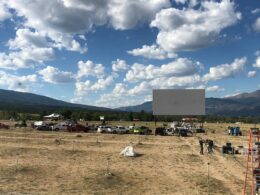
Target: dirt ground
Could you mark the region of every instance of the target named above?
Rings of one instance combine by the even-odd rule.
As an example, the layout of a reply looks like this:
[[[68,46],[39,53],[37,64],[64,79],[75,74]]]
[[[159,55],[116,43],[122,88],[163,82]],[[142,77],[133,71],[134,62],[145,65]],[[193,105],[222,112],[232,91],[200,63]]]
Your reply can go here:
[[[175,136],[133,135],[120,135],[89,133],[42,132],[26,128],[12,128],[8,130],[0,130],[0,194],[96,194],[150,194],[181,194],[185,195],[216,194],[243,194],[246,156],[242,154],[238,155],[222,155],[221,150],[222,145],[229,141],[235,146],[247,147],[248,141],[248,128],[255,126],[250,124],[240,125],[244,135],[240,137],[228,137],[226,129],[229,124],[205,124],[207,133],[184,138]],[[216,145],[213,154],[200,155],[198,137],[213,139]],[[133,144],[138,157],[125,157],[119,156],[120,151],[130,144]],[[144,123],[153,128],[155,123]],[[209,168],[209,184],[208,181],[208,166]],[[107,170],[107,163],[109,163],[109,170]]]

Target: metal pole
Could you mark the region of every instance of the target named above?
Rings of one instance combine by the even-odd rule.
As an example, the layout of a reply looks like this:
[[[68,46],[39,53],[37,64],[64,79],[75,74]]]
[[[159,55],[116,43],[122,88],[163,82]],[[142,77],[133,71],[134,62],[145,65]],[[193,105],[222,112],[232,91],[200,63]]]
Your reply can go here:
[[[109,162],[110,158],[108,156],[107,161],[107,175],[110,175],[109,164]]]
[[[207,187],[208,195],[209,195],[209,189],[210,175],[210,171],[209,167],[210,163],[208,161],[207,166],[208,174],[207,183]]]

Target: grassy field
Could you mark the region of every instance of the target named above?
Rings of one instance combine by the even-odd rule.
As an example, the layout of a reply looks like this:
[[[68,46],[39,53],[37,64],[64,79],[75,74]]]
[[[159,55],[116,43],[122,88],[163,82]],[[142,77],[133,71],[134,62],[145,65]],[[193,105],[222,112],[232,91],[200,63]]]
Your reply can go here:
[[[221,148],[228,140],[235,146],[248,146],[248,130],[255,125],[246,124],[240,125],[245,136],[233,137],[228,136],[226,131],[228,124],[204,124],[208,133],[185,138],[170,136],[165,137],[150,135],[146,136],[136,135],[120,135],[89,133],[42,132],[26,128],[13,128],[13,123],[2,121],[11,125],[11,130],[0,130],[0,194],[116,194],[195,194],[242,194],[246,159],[244,154],[234,156],[221,154]],[[213,139],[217,147],[212,154],[199,155],[199,149],[198,137]],[[133,158],[119,156],[120,151],[131,143],[134,145],[135,150],[139,155]],[[136,125],[146,125],[154,129],[154,123],[147,122],[135,122]],[[111,124],[132,125],[132,122],[111,122]],[[210,171],[209,189],[207,181],[208,175],[207,169],[208,162]],[[108,160],[110,174],[106,174]]]

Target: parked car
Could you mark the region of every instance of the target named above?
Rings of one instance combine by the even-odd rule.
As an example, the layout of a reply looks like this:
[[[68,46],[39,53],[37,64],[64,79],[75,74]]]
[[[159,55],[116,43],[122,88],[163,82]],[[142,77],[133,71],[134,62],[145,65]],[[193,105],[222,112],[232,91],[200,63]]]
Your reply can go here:
[[[87,123],[86,130],[89,131],[97,131],[97,128],[94,124],[90,125]]]
[[[175,130],[172,128],[159,127],[155,129],[155,135],[167,136],[168,135],[175,135]]]
[[[106,133],[111,132],[111,126],[99,126],[97,130],[98,133]]]
[[[133,131],[134,134],[138,134],[143,135],[144,134],[148,134],[152,132],[148,127],[142,126],[140,127],[135,127]]]
[[[18,121],[15,125],[15,127],[27,127],[26,121],[25,120],[22,120]]]
[[[193,133],[205,133],[205,129],[203,128],[195,128],[193,131]]]
[[[0,124],[0,129],[9,129],[10,127],[8,125],[1,123]]]
[[[193,134],[192,131],[188,130],[190,129],[185,128],[181,128],[183,127],[179,128],[179,136],[185,137]]]
[[[84,126],[80,124],[73,124],[68,126],[68,131],[73,132],[87,132],[87,128]]]
[[[118,134],[120,134],[129,133],[129,129],[126,128],[122,126],[115,126],[117,127],[113,127],[109,129],[108,130],[109,133]]]
[[[165,135],[167,135],[171,136],[176,134],[176,129],[172,128],[166,128],[165,131]]]
[[[165,131],[167,130],[163,127],[157,127],[155,130],[155,134],[156,136],[159,135],[163,136],[166,135]]]
[[[47,124],[42,124],[44,125],[37,126],[36,129],[42,131],[51,131],[52,129],[52,127]]]

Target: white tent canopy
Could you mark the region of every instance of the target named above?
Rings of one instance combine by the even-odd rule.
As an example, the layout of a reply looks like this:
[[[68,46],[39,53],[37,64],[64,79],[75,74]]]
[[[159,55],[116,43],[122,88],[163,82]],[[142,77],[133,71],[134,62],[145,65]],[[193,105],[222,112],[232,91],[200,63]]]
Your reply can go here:
[[[62,115],[61,115],[57,113],[52,113],[54,114],[51,114],[43,117],[46,118],[55,119],[62,118]]]

